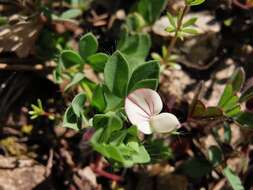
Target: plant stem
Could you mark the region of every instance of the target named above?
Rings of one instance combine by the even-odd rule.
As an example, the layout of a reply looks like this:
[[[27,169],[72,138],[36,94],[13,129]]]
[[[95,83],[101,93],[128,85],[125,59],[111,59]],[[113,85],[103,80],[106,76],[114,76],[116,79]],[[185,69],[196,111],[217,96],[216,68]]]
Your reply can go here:
[[[94,172],[98,175],[109,179],[113,181],[117,181],[115,182],[121,181],[123,180],[121,176],[116,175],[105,171],[103,169],[99,169],[94,167],[91,167]]]
[[[171,54],[171,52],[174,47],[176,43],[178,38],[178,34],[181,28],[183,21],[183,19],[187,12],[188,12],[189,6],[186,4],[183,9],[182,13],[180,14],[180,18],[178,19],[177,26],[175,33],[175,34],[172,39],[169,45],[168,50],[168,51],[167,57],[168,59]]]
[[[87,98],[90,103],[92,102],[92,94],[93,94],[91,90],[88,85],[83,82],[80,84],[80,85],[82,89],[86,92]]]

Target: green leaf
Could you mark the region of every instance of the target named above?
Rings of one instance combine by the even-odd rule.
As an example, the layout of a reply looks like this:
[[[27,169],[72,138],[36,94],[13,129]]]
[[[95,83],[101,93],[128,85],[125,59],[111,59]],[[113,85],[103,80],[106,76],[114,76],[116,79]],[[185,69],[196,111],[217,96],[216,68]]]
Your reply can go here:
[[[176,29],[170,26],[169,26],[164,30],[170,33],[174,33],[176,30]]]
[[[253,128],[253,113],[249,112],[242,112],[236,116],[235,119],[237,122],[243,126],[244,126],[248,127]]]
[[[0,16],[0,26],[2,26],[6,24],[8,24],[8,18],[4,16]]]
[[[160,161],[171,159],[173,156],[172,157],[172,152],[170,148],[167,143],[165,143],[164,139],[150,139],[147,143],[146,148],[151,158],[151,162],[154,163],[156,163]]]
[[[158,86],[158,80],[156,79],[145,79],[143,80],[142,80],[134,84],[134,85],[129,92],[132,91],[136,90],[137,89],[143,88],[147,88],[151,89],[156,90]]]
[[[124,33],[122,34],[119,42],[117,47],[123,55],[124,55],[128,62],[130,71],[131,72],[138,66],[145,63],[145,60],[148,54],[151,47],[151,40],[149,35],[147,34],[139,34],[141,33],[135,34],[130,34],[126,32],[122,32]]]
[[[137,150],[136,153],[133,154],[132,157],[134,163],[144,164],[145,163],[149,163],[151,159],[147,151],[144,146],[139,146],[138,148],[138,152]],[[132,149],[135,150],[137,149]]]
[[[107,125],[109,116],[105,114],[96,114],[93,118],[92,123],[93,121],[93,126],[96,130],[100,128],[103,128]]]
[[[86,95],[83,93],[78,93],[80,94],[76,95],[72,101],[71,105],[72,105],[73,112],[74,112],[76,116],[81,117],[83,113],[84,109],[84,105],[86,100]]]
[[[208,156],[210,161],[214,167],[220,164],[222,160],[222,151],[216,146],[211,146],[208,151]]]
[[[180,166],[179,167],[179,171],[180,171],[184,174],[195,180],[196,180],[200,179],[208,174],[212,171],[212,166],[207,160],[194,158],[185,162]]]
[[[54,81],[58,84],[59,84],[63,81],[62,78],[62,73],[61,66],[62,65],[58,64],[57,65],[54,71],[53,70],[53,75]]]
[[[167,2],[167,0],[140,0],[137,5],[137,12],[141,14],[148,23],[151,24],[159,17],[163,9],[164,9]]]
[[[108,157],[120,162],[124,163],[124,161],[125,161],[123,156],[122,155],[122,154],[118,148],[112,145],[105,145],[106,150],[108,155]]]
[[[192,111],[191,116],[192,117],[197,118],[195,117],[203,116],[201,115],[205,112],[206,108],[204,104],[200,100],[196,100],[196,102]]]
[[[159,55],[159,54],[154,52],[154,53],[151,54],[151,56],[154,60],[161,61],[162,61],[163,57],[162,59],[161,55]]]
[[[128,64],[126,60],[123,56],[119,51],[116,51],[109,59],[105,66],[104,74],[105,82],[105,83],[110,91],[114,94],[119,97],[125,97],[127,92],[127,86],[129,78],[129,71]]]
[[[116,132],[115,132],[111,135],[110,140],[109,144],[110,143],[112,145],[113,145],[117,146],[123,143],[124,143],[124,141],[127,136],[128,131],[126,130],[121,130]]]
[[[77,131],[80,130],[81,126],[81,118],[78,118],[74,112],[72,106],[70,106],[70,108],[69,106],[65,112],[63,122],[63,127],[69,128],[73,129]]]
[[[140,82],[144,80],[150,79],[154,79],[157,80],[157,84],[159,79],[160,65],[158,61],[150,61],[145,64],[141,65],[134,70],[132,74],[131,78],[129,82],[128,89],[128,93],[133,89],[136,84],[136,83]]]
[[[139,152],[140,148],[139,150],[139,146],[138,142],[134,141],[130,141],[127,143],[127,147],[128,146],[134,150],[134,151]]]
[[[188,20],[183,24],[183,28],[184,28],[194,25],[196,23],[197,19],[198,18],[195,17],[191,18]]]
[[[97,53],[95,54],[94,54],[88,57],[87,60],[88,64],[90,64],[95,71],[99,72],[103,72],[104,70],[105,65],[108,60],[109,56],[107,54],[103,53]]]
[[[234,93],[239,92],[241,89],[245,81],[245,73],[243,69],[244,68],[239,67],[241,68],[236,69],[236,70],[233,74],[228,82],[231,83],[233,90]]]
[[[226,167],[223,171],[224,176],[225,176],[233,189],[234,190],[244,190],[244,188],[240,179],[229,167]]]
[[[237,107],[237,105],[239,98],[236,96],[234,96],[230,98],[223,107],[224,111],[227,112],[227,111],[232,109],[236,107]]]
[[[90,56],[96,53],[98,48],[98,42],[95,36],[91,33],[88,33],[86,34],[82,37],[81,38],[79,42],[79,52],[81,56],[83,59],[87,59]]]
[[[194,108],[192,112],[191,117],[196,118],[202,119],[209,118],[213,118],[222,117],[223,115],[223,111],[218,107],[208,107],[206,108],[204,104],[199,100],[197,100]]]
[[[205,0],[186,0],[187,4],[191,6],[194,6],[199,5],[205,2]]]
[[[134,13],[127,16],[126,22],[127,28],[131,31],[140,31],[146,24],[145,20],[144,20],[143,16],[136,12],[134,12]]]
[[[75,67],[82,68],[84,64],[84,62],[80,56],[79,54],[74,51],[70,50],[65,50],[61,53],[60,58],[60,63],[63,67],[63,68],[67,69],[73,67]]]
[[[103,86],[99,85],[98,84],[93,93],[92,102],[92,107],[93,105],[96,109],[97,107],[97,110],[101,112],[106,108],[106,104],[104,95]]]
[[[182,32],[193,35],[197,35],[198,33],[198,31],[194,28],[184,28],[183,27]]]
[[[100,143],[108,143],[111,141],[109,141],[112,136],[113,132],[118,131],[123,128],[123,123],[120,117],[119,117],[114,113],[110,113],[112,114],[98,114],[94,116],[93,122],[93,126],[96,128],[103,128],[104,130],[99,140]]]
[[[82,13],[83,12],[79,9],[70,9],[66,11],[61,14],[60,18],[65,19],[73,19],[81,15]]]
[[[113,111],[119,108],[121,105],[123,101],[123,99],[118,97],[118,96],[113,95],[108,89],[107,87],[104,87],[104,92],[106,103],[106,107],[105,112]]]
[[[224,129],[224,139],[225,143],[230,143],[231,141],[232,135],[232,131],[229,124],[226,122],[225,122],[223,127]]]
[[[82,73],[76,73],[69,84],[66,86],[64,90],[66,91],[72,87],[78,85],[85,77],[86,76]]]
[[[241,113],[241,106],[240,105],[236,105],[236,106],[226,111],[226,115],[230,117],[235,117],[239,114]]]
[[[207,107],[206,111],[203,113],[203,117],[210,118],[218,117],[222,117],[223,115],[223,111],[218,107]]]
[[[218,104],[220,107],[221,107],[225,106],[227,102],[231,99],[232,96],[233,98],[233,88],[231,84],[230,84],[226,85],[226,86],[222,95]]]
[[[110,116],[109,117],[108,122],[104,132],[103,137],[104,142],[107,142],[107,144],[109,140],[112,135],[112,133],[121,129],[122,129],[123,125],[123,124],[122,120],[116,115],[114,114]]]
[[[123,129],[121,123],[119,126],[117,119],[111,123],[109,120],[115,120],[114,116],[118,117],[113,113],[105,115],[105,114],[101,115],[97,115],[94,117],[95,121],[93,119],[93,125],[99,125],[107,123],[106,127],[99,126],[101,127],[95,128],[97,129],[91,140],[91,144],[95,150],[102,154],[105,157],[111,161],[116,162],[118,166],[130,167],[137,163],[141,164],[144,163],[148,163],[150,160],[149,154],[143,146],[138,143],[137,132],[136,128],[132,127]],[[113,125],[115,127],[109,127]]]
[[[167,12],[167,16],[171,25],[173,29],[176,29],[177,27],[176,21],[176,17],[172,16],[169,12]],[[166,28],[166,30],[167,30],[167,29]]]
[[[243,92],[239,100],[241,102],[245,102],[253,98],[253,86],[251,86],[251,87],[247,89],[247,90]]]

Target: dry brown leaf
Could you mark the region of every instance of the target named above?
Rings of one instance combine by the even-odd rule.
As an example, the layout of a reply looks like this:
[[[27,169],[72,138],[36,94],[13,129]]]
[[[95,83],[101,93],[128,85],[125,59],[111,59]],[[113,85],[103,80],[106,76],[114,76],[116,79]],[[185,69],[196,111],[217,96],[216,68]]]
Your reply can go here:
[[[16,53],[18,57],[22,58],[26,57],[33,52],[34,49],[34,45],[39,33],[43,26],[44,25],[40,22],[30,20],[32,21],[20,21],[12,25],[7,25],[1,28],[0,29],[0,53],[3,52],[14,52]]]

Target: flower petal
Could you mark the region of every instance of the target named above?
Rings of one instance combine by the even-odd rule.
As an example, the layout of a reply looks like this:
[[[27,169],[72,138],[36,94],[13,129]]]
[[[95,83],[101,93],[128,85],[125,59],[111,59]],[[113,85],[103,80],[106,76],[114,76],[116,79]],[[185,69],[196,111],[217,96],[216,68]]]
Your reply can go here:
[[[138,129],[142,132],[146,134],[151,134],[151,129],[149,123],[150,117],[159,113],[162,109],[162,102],[160,97],[157,92],[150,89],[139,89],[129,94],[125,101],[125,110],[128,117],[131,123],[137,126]]]
[[[152,116],[150,120],[150,124],[152,131],[159,133],[169,133],[175,130],[180,127],[180,123],[176,116],[170,113],[161,113],[161,114],[154,116]]]
[[[162,101],[159,95],[156,91],[149,89],[140,89],[136,90],[127,96],[126,101],[132,101],[138,107],[143,110],[146,114],[150,116],[155,115],[160,113],[162,109]]]
[[[136,124],[138,130],[145,134],[150,135],[148,134],[152,134],[152,129],[151,129],[149,121],[147,121],[140,123]]]
[[[151,117],[138,106],[132,101],[130,99],[126,99],[125,104],[125,110],[129,119],[132,124],[137,126],[138,130],[139,130],[145,134],[151,134],[151,130],[149,122],[150,118]]]

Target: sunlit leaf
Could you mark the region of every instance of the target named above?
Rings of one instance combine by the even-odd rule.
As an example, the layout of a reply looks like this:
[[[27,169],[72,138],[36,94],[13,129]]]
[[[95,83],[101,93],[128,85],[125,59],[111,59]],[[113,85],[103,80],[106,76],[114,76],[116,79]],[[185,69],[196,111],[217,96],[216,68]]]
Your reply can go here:
[[[191,6],[194,6],[199,5],[205,2],[205,0],[186,0],[187,4]]]
[[[182,32],[193,35],[197,35],[198,33],[198,31],[194,28],[184,28],[183,27]]]
[[[73,19],[81,15],[82,13],[83,12],[79,9],[68,9],[68,10],[62,13],[60,17],[60,18],[65,19]]]
[[[236,96],[234,96],[230,98],[223,107],[223,109],[225,112],[234,108],[238,106],[237,105],[239,98]]]
[[[226,110],[226,115],[230,117],[235,117],[239,114],[241,113],[241,106],[240,105],[236,105],[236,106],[230,109]]]
[[[188,20],[183,24],[183,28],[191,26],[195,24],[197,20],[197,19],[198,18],[195,17],[191,18]]]
[[[167,16],[171,25],[173,29],[176,29],[177,27],[177,22],[176,24],[177,20],[176,17],[172,16],[169,12],[167,12]],[[166,30],[167,30],[167,29],[166,28]]]
[[[228,84],[225,88],[223,93],[218,104],[220,107],[223,107],[230,99],[233,95],[233,89],[231,84]]]
[[[244,188],[240,179],[229,167],[226,167],[223,171],[224,176],[225,176],[233,189],[234,190],[244,190]]]

